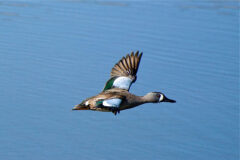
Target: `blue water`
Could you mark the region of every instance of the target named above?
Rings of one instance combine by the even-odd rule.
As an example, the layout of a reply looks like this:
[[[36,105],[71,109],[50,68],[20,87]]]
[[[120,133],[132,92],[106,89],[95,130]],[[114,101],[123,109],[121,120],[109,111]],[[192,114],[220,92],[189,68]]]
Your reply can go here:
[[[166,1],[83,1],[79,0],[67,1],[34,1],[30,0],[12,1],[2,0],[0,4],[0,143],[0,159],[15,160],[44,160],[48,159],[69,160],[77,159],[92,160],[104,160],[119,159],[144,160],[148,159],[155,160],[239,160],[239,10],[240,6],[238,1],[180,1],[176,0]],[[88,97],[99,93],[110,76],[110,71],[114,64],[123,56],[132,51],[144,51],[138,74],[138,80],[132,86],[130,91],[140,96],[151,91],[160,91],[170,98],[175,99],[177,103],[146,104],[129,110],[122,111],[120,115],[115,116],[111,113],[87,111],[71,111],[72,107]]]

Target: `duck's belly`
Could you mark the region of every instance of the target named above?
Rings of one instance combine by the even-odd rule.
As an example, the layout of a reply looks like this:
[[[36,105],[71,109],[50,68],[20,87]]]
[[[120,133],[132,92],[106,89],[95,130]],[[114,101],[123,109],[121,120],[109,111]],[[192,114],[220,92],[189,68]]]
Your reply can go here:
[[[124,103],[120,105],[120,110],[123,110],[133,108],[141,104],[133,103],[126,103],[128,104]]]

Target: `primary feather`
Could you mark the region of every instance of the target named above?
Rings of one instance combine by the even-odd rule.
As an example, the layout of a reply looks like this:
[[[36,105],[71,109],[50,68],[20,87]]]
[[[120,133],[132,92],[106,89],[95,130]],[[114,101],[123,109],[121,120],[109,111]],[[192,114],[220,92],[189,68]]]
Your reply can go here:
[[[118,63],[116,63],[112,69],[111,73],[111,77],[122,76],[126,76],[126,77],[130,76],[132,77],[136,77],[137,72],[142,55],[142,53],[140,53],[140,55],[138,50],[135,54],[132,51],[131,55],[127,54],[125,58],[124,56]]]

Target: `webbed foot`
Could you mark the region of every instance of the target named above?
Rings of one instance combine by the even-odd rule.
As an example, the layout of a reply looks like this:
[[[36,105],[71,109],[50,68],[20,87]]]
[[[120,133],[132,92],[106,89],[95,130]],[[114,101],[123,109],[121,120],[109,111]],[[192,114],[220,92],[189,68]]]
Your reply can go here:
[[[111,107],[109,108],[111,112],[115,115],[120,114],[120,110],[119,107]]]

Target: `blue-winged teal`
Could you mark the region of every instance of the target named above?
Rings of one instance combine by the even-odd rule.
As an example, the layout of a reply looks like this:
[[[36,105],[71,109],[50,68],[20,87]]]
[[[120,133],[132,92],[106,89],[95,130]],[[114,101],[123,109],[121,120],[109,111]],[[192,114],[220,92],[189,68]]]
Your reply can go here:
[[[81,103],[75,106],[72,110],[89,110],[109,112],[113,112],[115,115],[121,111],[127,109],[132,108],[145,103],[151,103],[168,102],[175,103],[176,101],[167,98],[163,93],[159,92],[151,92],[143,96],[137,96],[133,94],[129,93],[130,85],[135,82],[137,78],[136,74],[137,74],[138,69],[142,55],[143,54],[137,51],[134,55],[133,51],[130,56],[128,53],[125,58],[124,56],[119,62],[115,64],[111,71],[111,77],[106,83],[102,92],[95,96],[88,98]]]

